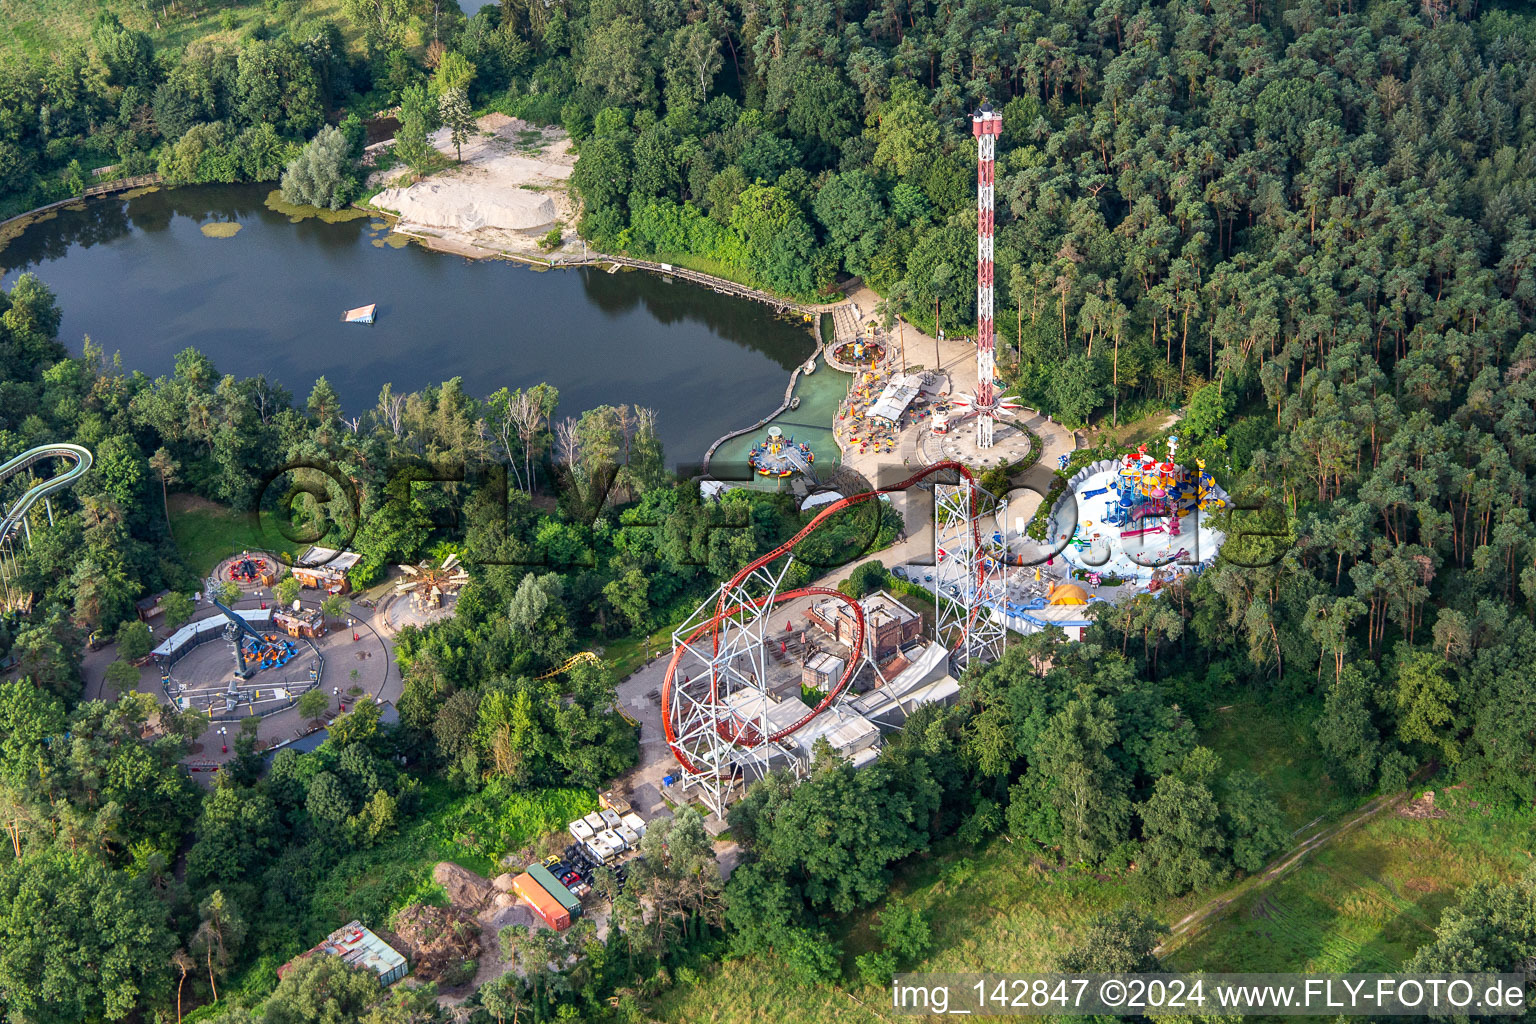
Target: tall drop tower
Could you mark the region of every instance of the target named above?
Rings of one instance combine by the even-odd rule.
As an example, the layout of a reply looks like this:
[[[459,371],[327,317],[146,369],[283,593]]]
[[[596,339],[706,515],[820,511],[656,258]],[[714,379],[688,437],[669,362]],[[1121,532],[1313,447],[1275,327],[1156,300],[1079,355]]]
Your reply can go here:
[[[976,438],[979,449],[987,449],[993,446],[994,414],[998,406],[996,394],[994,315],[994,190],[995,140],[1002,133],[1002,115],[992,110],[990,103],[984,103],[972,117],[973,133],[978,141],[978,194],[977,362],[978,382],[973,409],[978,417]]]

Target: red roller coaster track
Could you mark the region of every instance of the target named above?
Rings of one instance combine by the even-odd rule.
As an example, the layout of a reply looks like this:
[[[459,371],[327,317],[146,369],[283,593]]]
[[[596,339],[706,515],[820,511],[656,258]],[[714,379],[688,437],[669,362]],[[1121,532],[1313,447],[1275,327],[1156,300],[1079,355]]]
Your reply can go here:
[[[956,471],[967,483],[974,503],[976,482],[969,470],[958,462],[947,461],[935,463],[891,487],[848,496],[828,505],[793,537],[744,566],[722,588],[714,617],[704,622],[675,647],[666,671],[660,697],[666,741],[681,767],[694,774],[704,772],[679,744],[671,697],[680,660],[686,646],[712,630],[713,648],[718,651],[720,625],[733,615],[748,610],[758,610],[805,596],[829,596],[849,606],[856,623],[853,651],[863,649],[865,626],[863,610],[858,602],[836,590],[819,587],[804,587],[726,608],[726,595],[754,572],[786,554],[838,512],[890,493],[901,492],[940,471]],[[795,733],[828,709],[849,684],[861,664],[857,658],[850,658],[839,680],[818,705],[794,723],[767,736],[756,735],[745,722],[724,738],[746,750],[766,742],[775,742]],[[971,522],[973,551],[981,551],[981,529],[973,511]],[[718,675],[710,675],[710,700],[718,700]],[[982,573],[982,560],[977,558],[978,576]]]

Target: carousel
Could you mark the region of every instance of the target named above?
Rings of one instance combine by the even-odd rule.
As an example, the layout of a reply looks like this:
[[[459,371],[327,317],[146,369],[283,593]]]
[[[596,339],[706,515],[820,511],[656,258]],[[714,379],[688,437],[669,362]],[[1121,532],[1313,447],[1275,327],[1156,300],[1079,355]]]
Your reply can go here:
[[[787,438],[778,426],[770,426],[765,439],[750,450],[747,457],[749,467],[761,476],[784,478],[799,473],[810,473],[815,456],[808,444],[795,442],[792,436]]]
[[[837,346],[833,353],[836,361],[847,366],[870,367],[879,365],[885,358],[885,347],[876,341],[857,338]]]

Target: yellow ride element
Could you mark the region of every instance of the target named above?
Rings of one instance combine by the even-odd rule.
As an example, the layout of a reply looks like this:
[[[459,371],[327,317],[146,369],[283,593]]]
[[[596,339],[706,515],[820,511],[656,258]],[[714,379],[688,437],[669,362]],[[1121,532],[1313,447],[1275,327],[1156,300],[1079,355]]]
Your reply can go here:
[[[584,662],[598,663],[600,659],[593,652],[581,652],[573,656],[556,668],[534,679],[543,680],[563,673],[578,664]]]

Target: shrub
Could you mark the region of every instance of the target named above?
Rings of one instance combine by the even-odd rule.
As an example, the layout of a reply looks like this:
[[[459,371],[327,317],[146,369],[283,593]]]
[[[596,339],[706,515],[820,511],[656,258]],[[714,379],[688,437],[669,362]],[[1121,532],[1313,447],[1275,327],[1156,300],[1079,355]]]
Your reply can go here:
[[[281,188],[283,199],[291,203],[339,210],[350,202],[357,192],[356,165],[352,157],[350,141],[340,129],[327,125],[304,148],[283,174]]]

